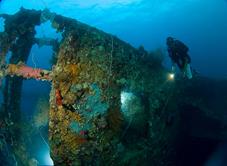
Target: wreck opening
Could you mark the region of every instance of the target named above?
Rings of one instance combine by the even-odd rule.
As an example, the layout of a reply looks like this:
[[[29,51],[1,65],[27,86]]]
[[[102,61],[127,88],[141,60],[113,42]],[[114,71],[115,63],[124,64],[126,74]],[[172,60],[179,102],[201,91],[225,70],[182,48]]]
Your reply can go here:
[[[59,42],[62,40],[62,32],[58,32],[57,29],[54,28],[50,20],[48,20],[44,22],[39,25],[35,26],[35,30],[36,32],[35,38],[40,38],[47,39],[51,40],[49,39],[55,40]]]
[[[5,60],[7,65],[8,64],[10,63],[10,60],[12,56],[12,51],[9,51],[6,55]]]
[[[36,132],[31,136],[32,144],[32,148],[30,148],[30,152],[40,165],[53,165],[53,162],[50,156],[50,150],[48,138],[49,111],[50,107],[49,103],[51,87],[51,83],[46,81],[39,81],[32,79],[27,80],[25,79],[22,86],[21,107],[22,112],[26,115],[28,120],[33,127]],[[43,28],[47,28],[50,29],[47,24],[43,25],[41,25],[36,27],[35,43],[32,47],[26,65],[34,68],[34,69],[38,68],[45,69],[51,71],[54,63],[52,58],[56,56],[56,50],[58,45],[58,41],[61,39],[61,35],[54,33],[43,33]],[[38,89],[35,92],[34,89]]]
[[[37,110],[36,106],[39,101],[40,103],[38,104],[45,104],[44,101],[40,101],[40,100],[44,100],[48,101],[46,102],[47,104],[49,100],[49,96],[51,85],[51,83],[44,81],[38,81],[34,79],[25,79],[23,80],[22,91],[21,110],[26,113],[27,116],[32,117]],[[49,70],[51,70],[52,67],[51,60],[54,53],[52,47],[53,46],[46,46],[40,47],[36,44],[32,46],[31,51],[26,64],[27,65],[35,69],[39,68]],[[48,113],[49,109],[50,108],[45,108],[48,110],[46,110]]]
[[[40,14],[38,13],[30,12],[31,15],[24,16],[22,13],[26,11],[23,7],[16,17],[11,17],[8,15],[0,15],[5,19],[9,19],[4,26],[6,30],[0,33],[1,75],[4,79],[3,94],[3,101],[1,109],[3,116],[1,123],[6,123],[4,127],[11,131],[3,134],[1,129],[1,134],[5,140],[6,150],[9,149],[10,156],[2,161],[7,165],[12,165],[12,163],[22,165],[29,162],[34,162],[38,159],[40,164],[50,165],[50,149],[48,143],[49,98],[49,95],[51,87],[50,83],[38,81],[37,80],[51,80],[50,75],[50,71],[52,67],[52,63],[50,62],[58,46],[58,40],[50,38],[36,38],[35,25],[40,25]],[[36,79],[36,80],[31,80],[31,78]],[[49,155],[49,160],[47,160]]]
[[[50,107],[45,106],[46,103],[48,105],[50,89],[51,89],[51,83],[44,81],[38,81],[34,79],[24,79],[23,82],[21,94],[21,108],[22,112],[26,114],[28,120],[31,116],[32,117],[40,111],[45,111],[41,109],[46,109],[46,110],[48,114],[49,108]],[[48,70],[51,70],[52,66],[50,62],[52,57],[53,52],[51,47],[49,46],[45,46],[40,48],[39,49],[37,44],[34,44],[32,48],[29,56],[26,65],[33,67],[35,69],[40,68]],[[36,104],[43,104],[44,106],[40,108],[36,106],[38,105]],[[47,121],[46,124],[47,126]]]

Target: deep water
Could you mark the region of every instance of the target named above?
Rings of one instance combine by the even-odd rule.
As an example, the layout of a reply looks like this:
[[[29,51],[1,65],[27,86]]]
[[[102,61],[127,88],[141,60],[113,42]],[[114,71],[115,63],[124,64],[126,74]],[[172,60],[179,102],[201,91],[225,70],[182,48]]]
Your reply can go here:
[[[190,49],[190,55],[192,58],[192,65],[198,72],[208,76],[216,77],[220,78],[227,77],[226,57],[227,57],[226,47],[227,39],[227,2],[224,0],[209,0],[203,1],[187,0],[183,1],[177,0],[168,1],[164,0],[120,0],[114,1],[110,0],[106,1],[102,0],[94,1],[89,0],[87,1],[80,0],[76,1],[70,0],[64,2],[49,0],[34,1],[20,0],[21,1],[13,0],[9,1],[3,0],[0,5],[0,13],[14,13],[18,11],[21,6],[30,9],[42,9],[47,8],[54,12],[61,14],[65,16],[74,18],[78,20],[101,29],[117,36],[136,47],[142,45],[148,50],[153,50],[159,47],[166,49],[165,40],[167,36],[173,36],[186,43]],[[168,65],[168,58],[166,58],[167,64]]]
[[[165,0],[100,0],[96,1],[88,0],[87,1],[81,0],[76,1],[70,0],[65,1],[43,0],[38,1],[34,0],[2,0],[0,3],[0,14],[14,14],[22,7],[29,9],[42,9],[47,8],[52,11],[67,17],[73,18],[115,35],[121,39],[136,47],[143,45],[145,49],[151,51],[160,48],[164,50],[165,54],[165,58],[164,62],[165,67],[170,68],[170,61],[166,52],[166,37],[172,36],[184,42],[190,49],[189,53],[192,59],[192,68],[202,75],[214,78],[223,79],[227,79],[227,0],[205,0],[201,1],[191,0],[173,0],[169,1]],[[225,140],[222,141],[205,138],[192,137],[186,136],[183,142],[179,142],[179,166],[223,166],[227,165],[226,157],[227,151],[227,144]],[[26,80],[23,85],[22,94],[21,108],[25,114],[25,119],[29,120],[31,116],[35,113],[38,99],[43,98],[49,101],[50,84],[46,82],[39,82],[32,80]],[[27,64],[30,66],[43,68],[48,70],[52,68],[51,60],[52,52],[52,47],[40,47],[36,44],[32,48]],[[38,159],[41,164],[48,164],[51,162],[49,156],[49,150],[43,138],[47,140],[47,128],[41,129],[43,136],[37,135],[33,138],[34,142],[34,147],[30,149],[34,152],[34,157]],[[62,37],[60,33],[55,32],[48,23],[37,28],[37,37],[55,38],[60,41]],[[0,32],[4,31],[4,19],[0,19]]]

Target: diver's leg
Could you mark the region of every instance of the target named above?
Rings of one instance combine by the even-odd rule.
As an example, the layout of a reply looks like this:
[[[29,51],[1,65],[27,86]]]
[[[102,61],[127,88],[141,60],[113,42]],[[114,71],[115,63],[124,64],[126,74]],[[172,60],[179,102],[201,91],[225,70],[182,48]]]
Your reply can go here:
[[[188,79],[191,79],[193,77],[192,74],[191,67],[189,63],[187,63],[185,69],[185,74]]]

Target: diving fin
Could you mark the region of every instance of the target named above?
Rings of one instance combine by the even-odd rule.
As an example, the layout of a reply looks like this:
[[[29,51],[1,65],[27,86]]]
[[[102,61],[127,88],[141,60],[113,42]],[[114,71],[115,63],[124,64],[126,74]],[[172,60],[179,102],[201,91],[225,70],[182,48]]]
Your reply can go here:
[[[188,79],[192,79],[193,75],[192,77],[192,73],[191,69],[190,64],[187,64],[185,70],[185,74]]]

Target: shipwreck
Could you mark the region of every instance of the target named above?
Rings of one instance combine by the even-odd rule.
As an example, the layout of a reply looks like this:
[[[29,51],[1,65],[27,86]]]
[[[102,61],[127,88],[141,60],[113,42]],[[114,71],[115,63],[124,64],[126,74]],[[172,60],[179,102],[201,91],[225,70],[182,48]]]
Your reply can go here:
[[[178,157],[184,158],[182,150],[189,149],[187,140],[210,140],[206,143],[216,145],[227,137],[227,117],[223,116],[227,106],[227,80],[214,80],[198,75],[189,81],[184,79],[168,80],[168,71],[162,64],[160,52],[148,52],[141,47],[137,49],[114,36],[70,18],[59,15],[46,10],[41,11],[22,9],[14,15],[1,14],[0,17],[5,20],[4,31],[0,33],[0,77],[5,81],[2,85],[3,91],[3,99],[0,110],[0,146],[0,161],[6,165],[35,165],[33,157],[29,150],[28,140],[32,133],[31,124],[24,122],[21,116],[20,104],[23,79],[32,79],[49,82],[51,88],[48,113],[49,117],[48,126],[48,135],[51,157],[55,165],[67,166],[88,165],[144,165],[165,166],[180,165]],[[52,71],[26,65],[33,44],[44,45],[50,45],[54,49]],[[53,28],[62,33],[63,38],[59,41],[49,38],[35,38],[35,27],[49,20]],[[6,64],[6,56],[9,51],[13,54]],[[21,134],[26,130],[26,134]]]

